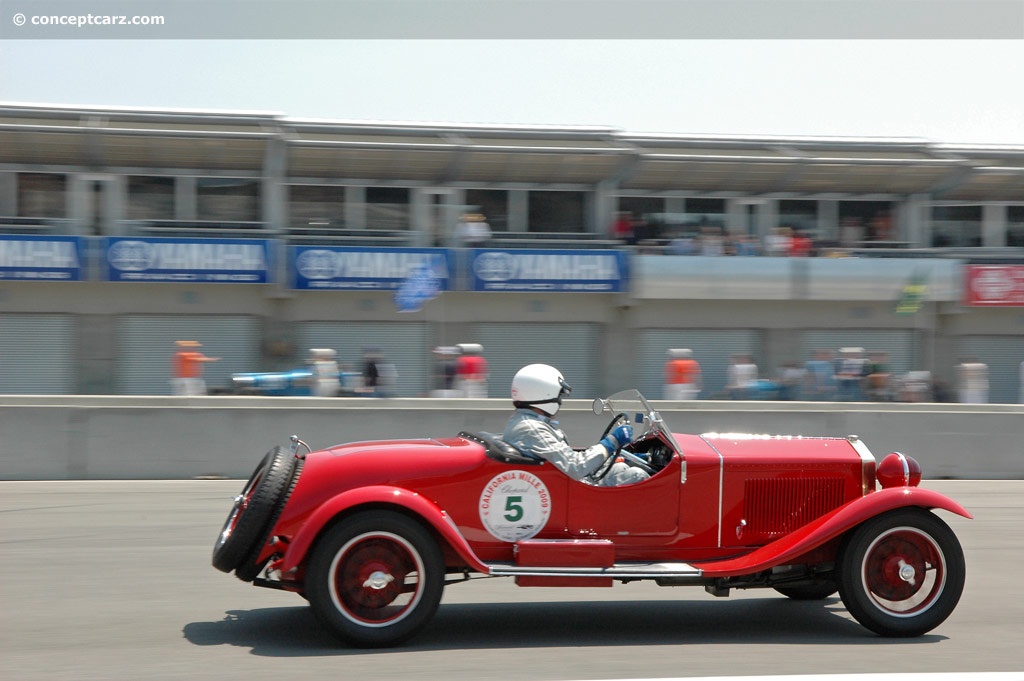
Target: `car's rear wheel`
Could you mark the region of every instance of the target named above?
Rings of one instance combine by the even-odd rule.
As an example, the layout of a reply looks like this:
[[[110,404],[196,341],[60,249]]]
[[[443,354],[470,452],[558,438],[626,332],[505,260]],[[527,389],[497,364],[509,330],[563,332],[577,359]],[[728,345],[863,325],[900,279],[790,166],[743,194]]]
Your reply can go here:
[[[297,461],[292,453],[282,447],[274,447],[261,461],[239,495],[235,497],[233,506],[215,543],[212,558],[213,567],[229,573],[248,561],[253,563],[271,527],[272,520],[279,514],[293,479]],[[256,575],[254,574],[245,581],[251,581]],[[237,575],[244,579],[248,575]]]
[[[401,514],[389,511],[371,511],[345,520],[328,532],[318,544],[307,571],[305,592],[319,620],[345,640],[358,646],[377,647],[397,644],[418,632],[432,617],[440,601],[444,585],[444,561],[440,548],[432,535],[419,523]]]
[[[941,519],[924,509],[908,508],[890,512],[869,520],[855,530],[844,547],[840,563],[839,592],[848,610],[864,627],[884,636],[899,637],[919,636],[935,628],[951,614],[961,596],[965,580],[965,565],[963,551],[954,533]]]

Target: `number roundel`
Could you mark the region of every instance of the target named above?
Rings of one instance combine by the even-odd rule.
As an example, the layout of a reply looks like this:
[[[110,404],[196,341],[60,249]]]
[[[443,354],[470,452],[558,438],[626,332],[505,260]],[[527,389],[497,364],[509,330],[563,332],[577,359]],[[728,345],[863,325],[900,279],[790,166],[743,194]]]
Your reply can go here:
[[[479,511],[482,524],[491,535],[502,541],[513,542],[532,537],[543,529],[551,513],[551,497],[545,484],[541,479],[529,472],[521,470],[511,470],[495,476],[484,486],[479,502]]]

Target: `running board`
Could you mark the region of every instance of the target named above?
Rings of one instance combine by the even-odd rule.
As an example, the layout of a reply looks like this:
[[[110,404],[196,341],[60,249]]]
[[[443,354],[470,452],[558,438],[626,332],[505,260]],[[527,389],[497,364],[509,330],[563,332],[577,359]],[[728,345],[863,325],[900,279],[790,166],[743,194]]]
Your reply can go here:
[[[490,563],[489,568],[489,576],[523,577],[601,578],[620,579],[696,579],[702,577],[703,571],[686,563],[618,563],[608,567],[558,567],[518,565],[511,563]]]

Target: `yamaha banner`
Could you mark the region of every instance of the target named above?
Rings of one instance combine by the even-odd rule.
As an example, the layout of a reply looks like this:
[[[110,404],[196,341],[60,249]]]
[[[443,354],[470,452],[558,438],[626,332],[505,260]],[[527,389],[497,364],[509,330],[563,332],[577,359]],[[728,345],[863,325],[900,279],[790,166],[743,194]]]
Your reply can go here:
[[[0,235],[0,280],[77,281],[83,280],[84,267],[85,239],[81,237],[71,237],[23,235]]]
[[[628,289],[628,255],[626,251],[608,250],[555,250],[521,249],[500,250],[479,249],[472,251],[470,267],[473,291],[623,292]]]
[[[105,255],[104,280],[122,282],[245,283],[268,283],[271,279],[273,240],[255,239],[118,238],[106,238],[104,251]]]
[[[430,280],[432,293],[450,290],[454,258],[452,250],[437,248],[402,248],[291,246],[289,252],[293,288],[304,290],[397,290],[405,286],[415,272],[419,274],[418,281],[425,276]]]

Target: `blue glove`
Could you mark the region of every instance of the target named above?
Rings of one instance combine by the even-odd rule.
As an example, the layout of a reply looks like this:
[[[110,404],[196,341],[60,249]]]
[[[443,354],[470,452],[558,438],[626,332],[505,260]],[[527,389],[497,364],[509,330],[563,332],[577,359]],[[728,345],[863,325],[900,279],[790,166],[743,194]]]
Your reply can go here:
[[[632,440],[633,433],[631,425],[619,425],[598,443],[603,446],[611,453],[617,453],[624,445],[629,444]]]

